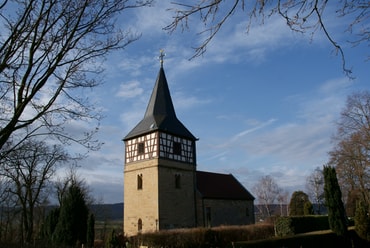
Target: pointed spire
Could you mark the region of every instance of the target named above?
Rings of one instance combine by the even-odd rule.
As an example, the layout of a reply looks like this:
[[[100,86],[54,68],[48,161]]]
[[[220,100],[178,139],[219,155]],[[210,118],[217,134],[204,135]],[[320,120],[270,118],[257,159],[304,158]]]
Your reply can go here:
[[[165,53],[161,52],[161,66],[158,74],[157,79],[150,98],[143,120],[140,121],[135,128],[130,131],[124,139],[125,140],[139,136],[153,131],[158,130],[162,131],[194,140],[197,140],[186,127],[177,119],[174,107],[172,101],[168,85],[164,71],[163,66],[163,59]]]
[[[146,111],[144,118],[152,116],[164,116],[172,118],[176,118],[176,115],[169,89],[165,74],[162,66],[159,71],[155,86],[154,87]]]

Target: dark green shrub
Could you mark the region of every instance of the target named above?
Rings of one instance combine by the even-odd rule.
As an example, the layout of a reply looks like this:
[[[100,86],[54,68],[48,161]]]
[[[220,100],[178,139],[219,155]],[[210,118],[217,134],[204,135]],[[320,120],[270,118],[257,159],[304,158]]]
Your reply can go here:
[[[301,216],[299,217],[293,217],[292,220],[292,224],[294,228],[296,234],[322,230],[329,230],[330,228],[328,218],[328,216]]]
[[[347,219],[348,223],[348,227],[355,226],[355,223],[354,218],[349,218]]]
[[[362,238],[368,240],[370,240],[370,219],[368,215],[368,212],[366,208],[364,203],[361,201],[359,201],[356,207],[355,216],[355,229],[358,235]]]
[[[106,247],[111,248],[118,248],[120,244],[119,245],[119,241],[116,234],[115,230],[113,229],[111,233],[110,238],[107,240]]]
[[[276,220],[275,227],[276,235],[280,237],[291,235],[294,235],[294,228],[292,225],[292,218],[288,217],[281,217]]]
[[[305,204],[308,202],[310,202],[309,199],[308,195],[302,191],[296,191],[294,192],[293,192],[289,205],[289,215],[292,216],[300,216],[305,215]]]
[[[285,236],[289,235],[309,232],[322,230],[326,230],[330,229],[328,220],[328,216],[292,216],[290,217],[281,217],[276,220],[275,227],[277,236]]]

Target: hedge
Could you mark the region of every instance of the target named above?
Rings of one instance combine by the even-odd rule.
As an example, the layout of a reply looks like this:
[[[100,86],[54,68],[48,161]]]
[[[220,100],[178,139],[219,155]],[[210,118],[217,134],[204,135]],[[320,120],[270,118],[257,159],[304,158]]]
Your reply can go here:
[[[275,224],[275,230],[277,236],[284,236],[296,234],[309,232],[322,230],[326,230],[330,229],[328,220],[328,216],[321,216],[314,215],[310,216],[301,216],[281,217],[277,218]]]

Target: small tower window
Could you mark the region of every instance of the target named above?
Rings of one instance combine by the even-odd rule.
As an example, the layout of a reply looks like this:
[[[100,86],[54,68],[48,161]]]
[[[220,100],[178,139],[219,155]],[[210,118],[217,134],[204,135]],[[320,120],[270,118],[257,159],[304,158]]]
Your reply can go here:
[[[142,230],[142,221],[139,217],[138,222],[138,232],[141,232]]]
[[[137,175],[137,188],[138,190],[142,190],[143,186],[143,176],[144,175],[141,174]]]
[[[176,155],[181,155],[181,143],[179,142],[173,142],[173,153]]]
[[[181,187],[181,175],[179,174],[175,174],[175,187],[176,189],[180,189]]]
[[[144,154],[145,150],[145,147],[144,142],[140,142],[142,143],[138,143],[137,146],[137,150],[138,154]]]

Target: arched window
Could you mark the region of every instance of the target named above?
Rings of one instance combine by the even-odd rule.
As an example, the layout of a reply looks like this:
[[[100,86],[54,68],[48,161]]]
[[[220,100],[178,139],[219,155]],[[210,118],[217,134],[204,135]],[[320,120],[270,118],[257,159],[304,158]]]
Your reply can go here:
[[[143,186],[143,176],[144,175],[141,174],[137,175],[137,188],[138,190],[142,190]]]
[[[142,221],[139,217],[138,222],[138,232],[141,232],[142,230]]]

